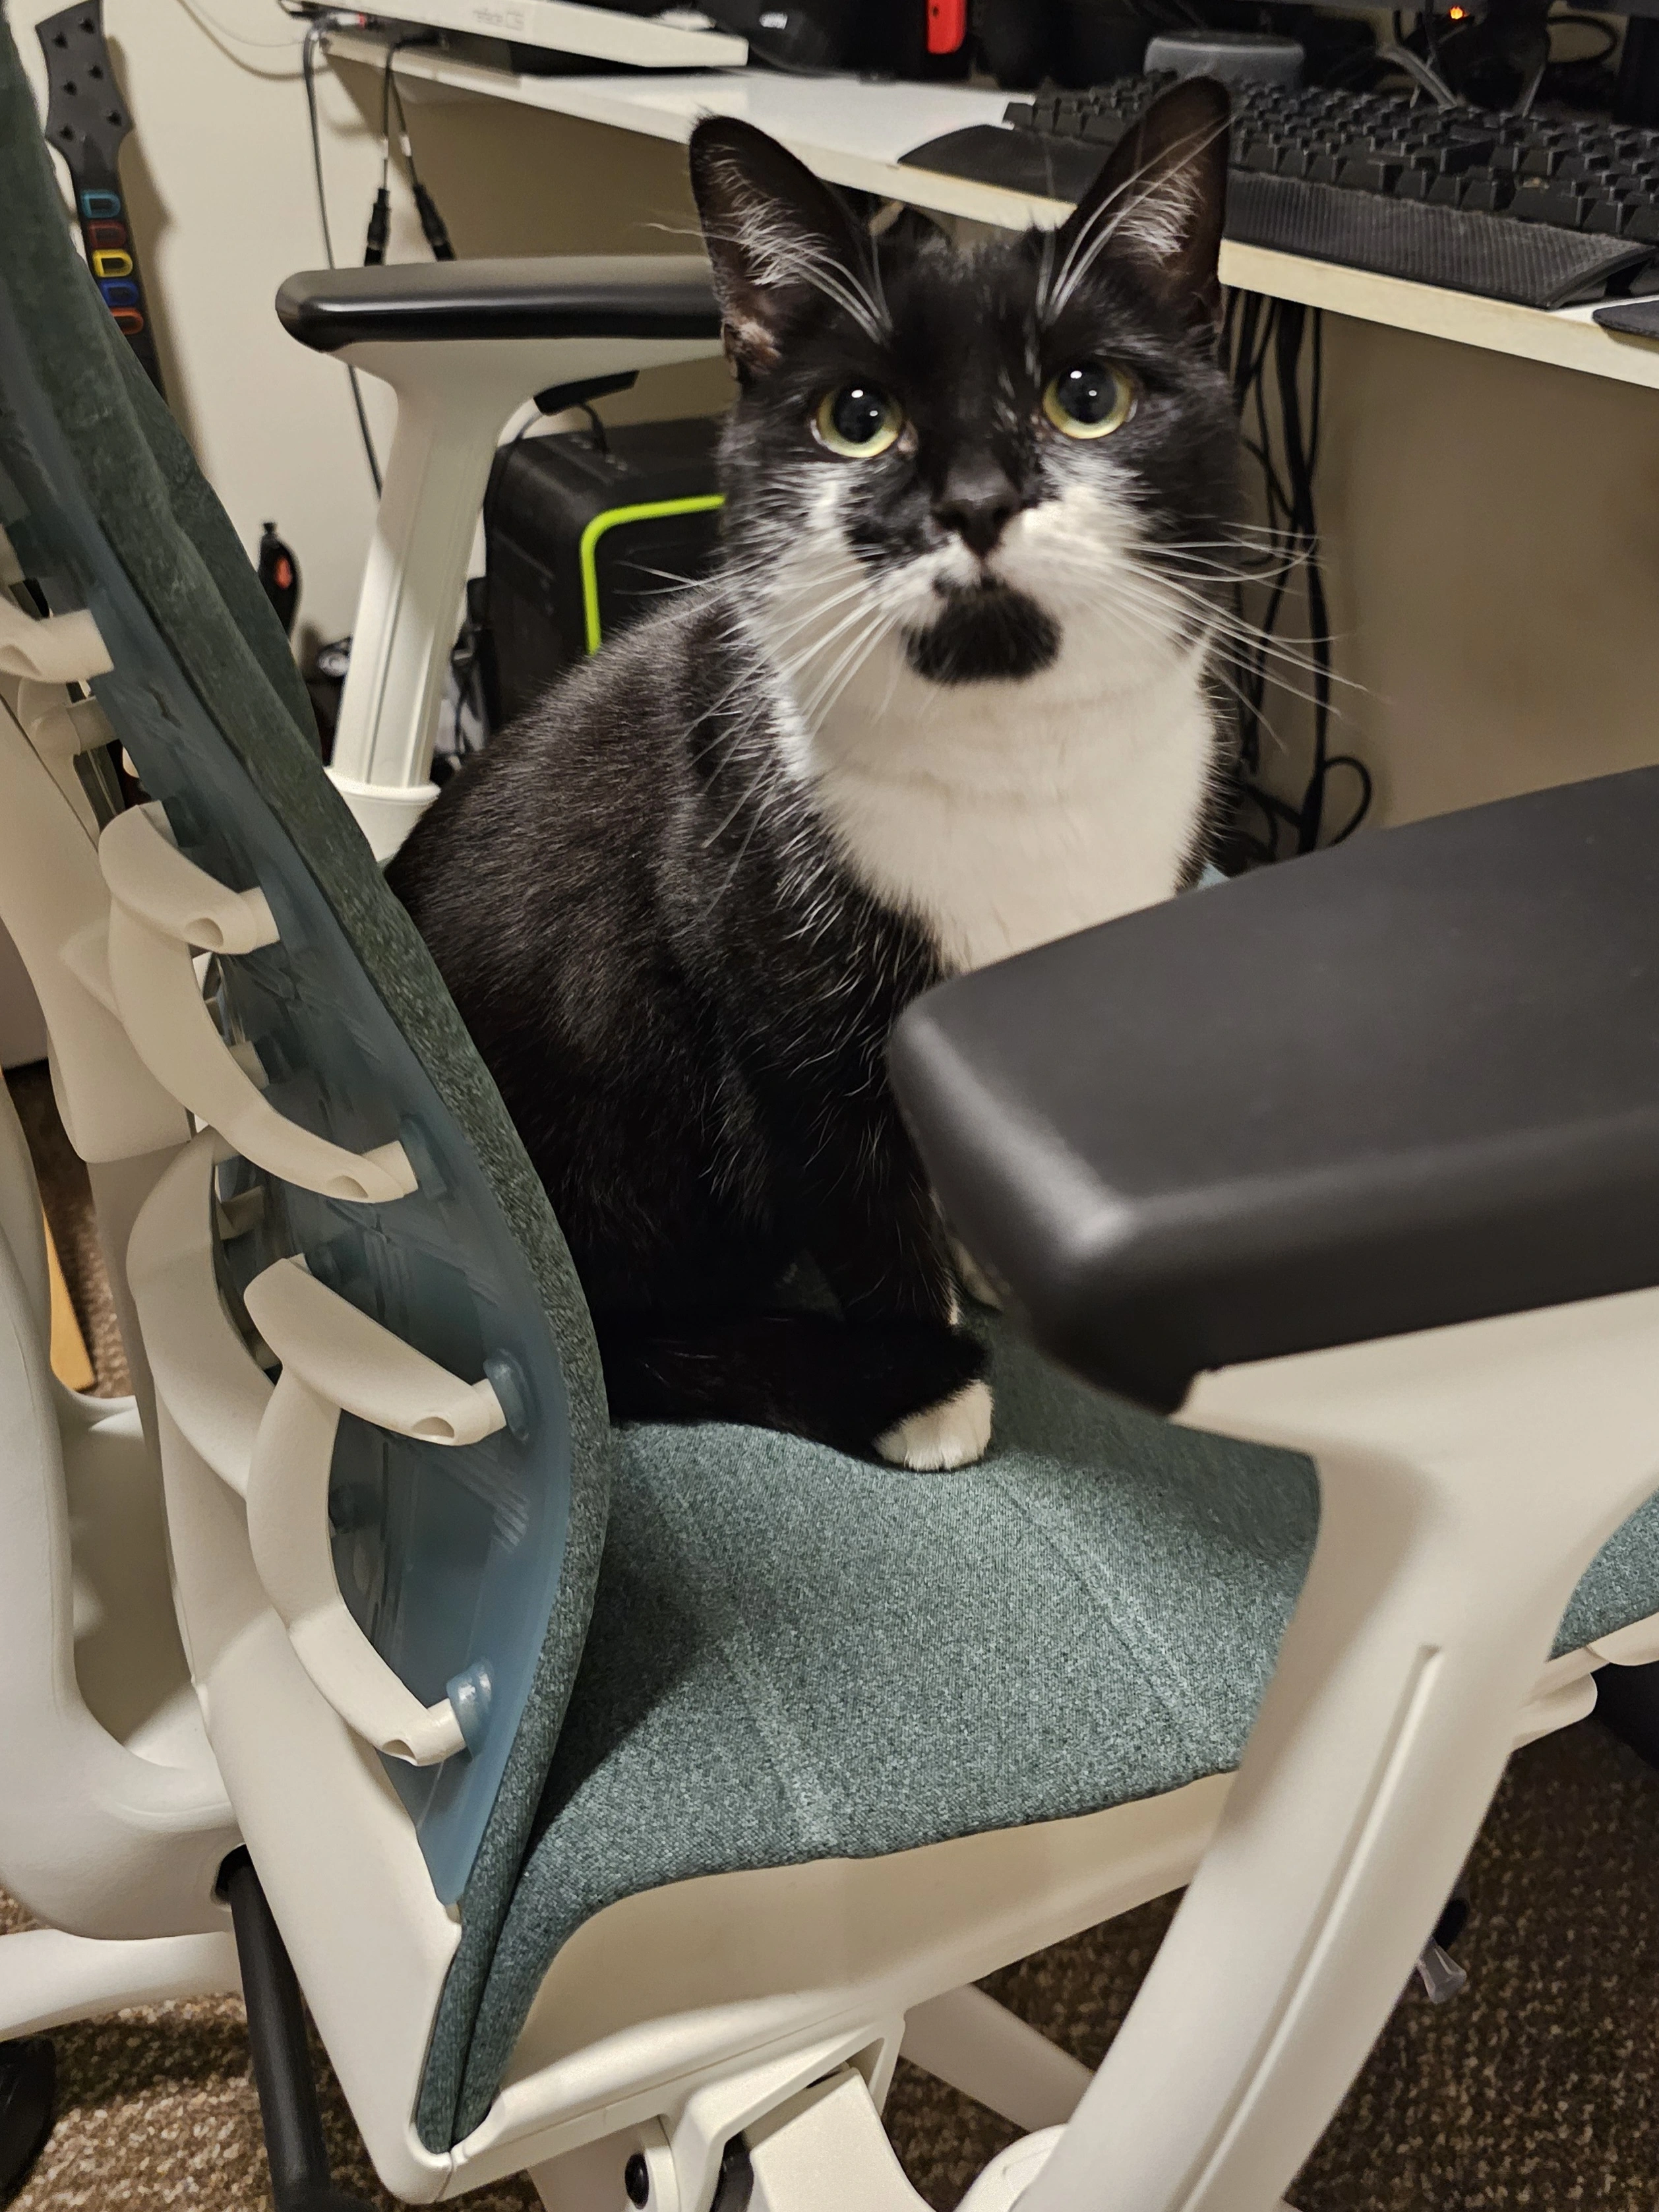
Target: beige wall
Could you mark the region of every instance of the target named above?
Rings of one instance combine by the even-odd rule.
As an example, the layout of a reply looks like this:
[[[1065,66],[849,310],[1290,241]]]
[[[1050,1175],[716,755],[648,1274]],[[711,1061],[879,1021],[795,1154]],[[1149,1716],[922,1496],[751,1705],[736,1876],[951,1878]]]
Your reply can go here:
[[[1400,822],[1493,797],[1659,760],[1659,392],[1406,333],[1334,319],[1328,331],[1326,430],[1320,490],[1340,668],[1365,688],[1344,702],[1352,740],[1377,779],[1380,819]]]
[[[1373,823],[1400,823],[1498,797],[1659,760],[1659,662],[1651,642],[1659,629],[1659,393],[1369,324],[1327,317],[1324,420],[1317,493],[1337,672],[1330,750],[1357,752],[1376,779]],[[1309,754],[1305,702],[1280,694],[1269,702],[1278,746],[1269,748],[1265,780],[1284,793],[1299,795]],[[1346,776],[1333,779],[1328,820],[1340,823],[1356,787]],[[1288,616],[1286,638],[1306,637]]]

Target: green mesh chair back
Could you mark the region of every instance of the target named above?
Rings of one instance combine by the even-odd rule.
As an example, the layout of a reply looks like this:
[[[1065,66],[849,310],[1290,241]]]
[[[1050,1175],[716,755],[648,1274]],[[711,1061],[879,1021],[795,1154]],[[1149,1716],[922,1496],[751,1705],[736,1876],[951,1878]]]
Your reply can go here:
[[[434,2043],[459,2065],[582,1650],[607,1513],[610,1443],[601,1379],[585,1304],[542,1188],[427,952],[322,769],[304,686],[235,534],[73,252],[15,46],[0,27],[0,519],[43,611],[91,611],[114,665],[91,687],[185,855],[233,889],[262,888],[280,929],[276,945],[213,964],[209,994],[225,1037],[257,1052],[271,1105],[306,1128],[357,1152],[401,1139],[420,1187],[389,1205],[348,1204],[285,1182],[238,1158],[219,1170],[219,1281],[235,1315],[242,1286],[276,1257],[297,1252],[328,1285],[455,1374],[494,1382],[508,1426],[479,1444],[448,1450],[343,1419],[329,1505],[341,1594],[379,1653],[424,1704],[466,1689],[467,1747],[434,1768],[386,1762],[416,1826],[438,1895],[459,1905],[463,1929]],[[434,2115],[454,2101],[437,2061],[427,2101]]]

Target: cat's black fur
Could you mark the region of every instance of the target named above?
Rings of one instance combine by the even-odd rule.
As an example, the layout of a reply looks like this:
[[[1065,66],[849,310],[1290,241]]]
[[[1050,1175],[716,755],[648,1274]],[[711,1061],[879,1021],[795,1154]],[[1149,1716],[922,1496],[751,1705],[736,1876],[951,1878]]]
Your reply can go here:
[[[1141,386],[1136,495],[1174,541],[1211,526],[1230,497],[1235,431],[1214,360],[1215,265],[1225,158],[1225,96],[1203,85],[1181,88],[1113,161],[1059,241],[1060,249],[1141,164],[1149,174],[1177,148],[1194,187],[1182,248],[1158,258],[1123,249],[1102,254],[1032,358],[1033,299],[1049,261],[1036,234],[963,256],[923,219],[904,216],[872,246],[836,196],[761,133],[726,120],[700,125],[691,157],[739,390],[722,447],[730,574],[680,597],[585,665],[445,790],[396,860],[390,879],[425,935],[551,1196],[593,1311],[615,1416],[757,1421],[866,1453],[901,1419],[951,1396],[981,1370],[981,1347],[960,1325],[955,1273],[931,1195],[886,1087],[884,1048],[896,1013],[943,971],[927,928],[863,887],[802,784],[782,768],[768,668],[736,616],[746,573],[789,528],[804,470],[848,465],[813,445],[809,419],[823,392],[861,375],[902,392],[916,437],[908,465],[867,471],[847,533],[861,560],[901,562],[952,530],[978,551],[1012,507],[1044,495],[1033,374],[1106,346]],[[907,640],[912,666],[945,686],[1026,673],[1054,653],[1049,616],[1015,591],[961,592],[933,629]],[[852,273],[860,300],[878,290],[891,326],[873,335],[841,299],[745,249],[739,216],[764,202],[794,246]],[[781,1311],[778,1278],[810,1252],[840,1302],[841,1319]]]

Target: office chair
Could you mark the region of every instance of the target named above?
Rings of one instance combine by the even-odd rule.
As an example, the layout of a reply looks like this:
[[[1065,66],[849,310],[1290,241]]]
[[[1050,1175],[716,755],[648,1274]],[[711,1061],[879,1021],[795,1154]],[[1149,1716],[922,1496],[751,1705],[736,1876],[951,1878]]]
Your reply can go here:
[[[1534,975],[1563,1005],[1574,1112],[1510,1143],[1553,1207],[1561,1267],[1534,1266],[1538,1220],[1464,1127],[1365,1182],[1310,1091],[1313,1211],[1265,1146],[1266,1072],[1229,1066],[1201,991],[1205,951],[1256,939],[1274,992],[1286,942],[1364,978],[1344,916],[1404,933],[1414,896],[1427,826],[1090,934],[1019,1009],[990,971],[916,1011],[896,1072],[945,1201],[1043,1342],[1105,1395],[998,1332],[996,1449],[948,1479],[870,1467],[767,1431],[608,1425],[586,1310],[544,1195],[424,950],[321,765],[286,647],[231,530],[72,256],[9,41],[0,69],[0,908],[46,1012],[58,1100],[91,1179],[137,1381],[131,1407],[74,1400],[48,1379],[27,1161],[7,1139],[0,1224],[0,1646],[8,1672],[0,1878],[47,1925],[0,1942],[0,2051],[15,2172],[49,2119],[42,2030],[140,2000],[242,1987],[279,2212],[336,2206],[305,2065],[301,1992],[386,2185],[424,2203],[523,2170],[556,2212],[915,2211],[879,2117],[900,2049],[1028,2131],[975,2183],[972,2211],[1267,2212],[1318,2136],[1431,1929],[1510,1746],[1588,1711],[1597,1665],[1659,1653],[1659,1424],[1649,1402],[1659,1302],[1644,1256],[1647,986],[1639,957],[1615,960],[1657,798],[1644,775],[1466,818],[1484,994],[1467,1001],[1419,956],[1398,961],[1364,1067],[1433,1041],[1457,1069],[1526,1027]],[[690,271],[605,264],[371,275],[410,393],[420,341],[537,347],[708,344]],[[1095,2079],[972,1986],[994,1967],[1190,1881],[1188,1896],[1132,2016]],[[1555,808],[1567,849],[1599,837],[1616,866],[1567,872],[1588,917],[1559,958],[1519,966],[1498,957],[1552,877],[1539,854]],[[1109,1006],[1142,1089],[1116,1150],[1090,1031]],[[465,547],[444,584],[434,556],[399,666],[422,701]],[[1231,1129],[1218,1191],[1146,1152],[1146,1115],[1178,1136]],[[389,807],[355,795],[385,843],[418,808],[426,763],[410,743]],[[1275,1031],[1301,1068],[1326,1040],[1290,991]],[[1425,1237],[1423,1191],[1458,1219],[1462,1243]],[[290,316],[340,298],[320,277],[289,289]],[[1150,1002],[1134,974],[1155,952],[1170,988]]]

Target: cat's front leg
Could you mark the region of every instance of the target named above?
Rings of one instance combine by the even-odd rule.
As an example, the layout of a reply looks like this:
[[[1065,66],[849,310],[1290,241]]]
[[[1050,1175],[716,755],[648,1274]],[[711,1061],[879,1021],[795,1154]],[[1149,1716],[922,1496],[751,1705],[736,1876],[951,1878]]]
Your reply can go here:
[[[849,1327],[889,1345],[910,1364],[915,1379],[915,1409],[881,1428],[869,1441],[875,1455],[916,1471],[942,1471],[969,1465],[984,1455],[993,1429],[993,1396],[983,1374],[985,1350],[962,1326],[961,1300],[948,1243],[930,1192],[896,1121],[890,1128],[868,1133],[858,1148],[864,1173],[834,1178],[814,1225],[811,1246],[838,1298]]]

